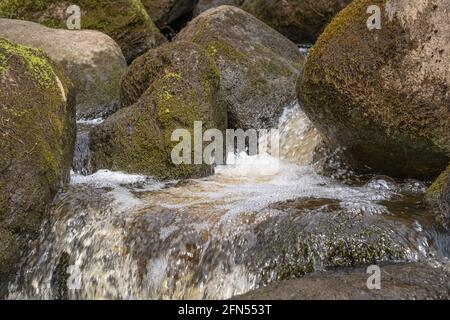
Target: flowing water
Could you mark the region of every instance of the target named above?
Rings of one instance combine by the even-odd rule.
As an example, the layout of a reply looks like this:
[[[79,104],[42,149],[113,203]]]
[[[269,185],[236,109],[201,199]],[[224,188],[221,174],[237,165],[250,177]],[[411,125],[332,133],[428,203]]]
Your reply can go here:
[[[445,264],[450,250],[448,233],[438,228],[433,215],[420,203],[426,186],[418,181],[395,181],[387,177],[360,177],[356,179],[344,180],[320,174],[324,162],[314,156],[321,145],[321,138],[301,110],[296,106],[288,108],[280,121],[281,142],[279,159],[267,154],[255,156],[239,155],[233,164],[217,167],[213,176],[195,180],[159,182],[147,177],[103,170],[92,174],[89,167],[88,130],[95,123],[83,123],[78,138],[78,146],[70,185],[57,199],[49,219],[42,227],[40,238],[32,244],[33,250],[25,259],[16,280],[10,284],[10,298],[56,298],[177,299],[181,298],[200,299],[210,298],[225,299],[241,294],[278,280],[294,278],[316,270],[331,270],[338,267],[350,267],[384,261],[404,261],[433,260]],[[67,283],[79,283],[74,288]]]

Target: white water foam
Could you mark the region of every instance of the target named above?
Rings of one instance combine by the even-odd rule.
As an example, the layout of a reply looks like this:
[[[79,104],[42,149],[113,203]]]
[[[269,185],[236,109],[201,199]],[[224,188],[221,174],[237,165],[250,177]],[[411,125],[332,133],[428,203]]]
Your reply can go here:
[[[98,125],[104,122],[105,119],[103,118],[96,118],[94,119],[80,119],[75,122],[79,125]]]
[[[87,176],[82,175],[71,172],[71,184],[75,185],[79,185],[83,184],[92,185],[98,188],[112,188],[121,186],[126,185],[133,185],[147,183],[145,182],[155,183],[155,181],[149,177],[142,175],[129,174],[121,172],[115,172],[108,170],[100,170],[95,173],[91,175]]]
[[[83,287],[82,291],[69,292],[70,298],[87,298],[91,299],[108,298],[128,299],[169,298],[216,298],[225,299],[254,289],[260,284],[259,271],[250,270],[241,262],[234,260],[238,248],[225,245],[236,241],[245,250],[254,250],[258,235],[264,235],[266,228],[257,232],[258,227],[267,228],[264,223],[282,212],[269,209],[271,204],[300,199],[334,199],[351,214],[367,213],[377,215],[388,211],[380,202],[398,195],[397,189],[393,182],[380,178],[362,186],[354,187],[316,173],[312,165],[312,153],[320,138],[297,106],[287,111],[280,121],[281,139],[285,139],[286,154],[298,159],[297,151],[308,150],[300,162],[290,163],[290,157],[278,159],[268,154],[249,156],[245,154],[231,157],[229,165],[216,167],[216,174],[208,178],[185,181],[179,184],[158,182],[150,177],[102,170],[88,176],[73,174],[71,184],[76,192],[91,192],[92,188],[106,189],[100,200],[107,203],[98,207],[94,204],[100,199],[90,199],[87,205],[78,206],[67,214],[64,205],[59,206],[61,217],[55,220],[51,234],[43,232],[40,247],[30,257],[25,269],[27,288],[25,292],[14,286],[10,287],[10,297],[53,298],[54,292],[51,282],[61,252],[67,252],[82,269]],[[203,278],[193,279],[201,270]],[[289,125],[292,119],[302,125]],[[144,259],[144,269],[137,260]],[[134,248],[138,251],[137,256],[131,254]],[[295,152],[291,152],[289,146],[295,146]],[[272,269],[271,278],[276,277]]]

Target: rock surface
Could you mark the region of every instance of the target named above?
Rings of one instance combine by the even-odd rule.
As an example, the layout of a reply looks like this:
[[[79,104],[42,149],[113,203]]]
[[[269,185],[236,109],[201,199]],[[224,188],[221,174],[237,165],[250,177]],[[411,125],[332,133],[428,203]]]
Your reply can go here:
[[[6,279],[14,273],[14,267],[22,252],[26,249],[28,241],[33,239],[38,233],[41,221],[47,210],[54,196],[64,181],[68,180],[73,153],[75,134],[75,101],[68,82],[61,71],[52,63],[42,51],[18,45],[0,38],[0,211],[0,297],[5,293],[7,283]]]
[[[446,271],[423,264],[405,264],[381,266],[381,290],[369,290],[366,285],[369,275],[366,269],[342,270],[336,272],[311,274],[299,279],[279,282],[235,298],[237,300],[281,300],[427,300],[431,299],[446,300],[450,298],[449,288],[450,274]]]
[[[427,191],[425,200],[429,204],[435,208],[441,217],[441,221],[445,228],[450,228],[450,164],[449,167],[444,171]]]
[[[148,52],[134,61],[124,76],[121,93],[122,109],[114,114],[92,132],[92,147],[94,168],[105,169],[150,175],[160,179],[167,179],[197,177],[206,175],[210,170],[210,166],[189,164],[175,165],[171,160],[171,150],[179,143],[170,141],[174,129],[188,129],[193,137],[194,121],[202,121],[204,130],[211,128],[226,129],[226,115],[218,72],[202,48],[192,43],[177,42],[164,45],[157,49]]]
[[[90,0],[75,0],[71,1],[57,0],[48,0],[44,1],[32,0],[3,0],[0,4],[0,17],[4,18],[19,19],[33,21],[54,28],[67,28],[67,19],[72,15],[66,12],[67,8],[71,5],[78,5],[81,9],[81,28],[97,30],[107,34],[119,44],[128,63],[148,50],[158,46],[166,41],[164,37],[159,31],[147,14],[140,0],[117,0],[113,1],[105,0],[94,1]]]
[[[287,37],[296,43],[313,42],[316,40],[325,27],[338,12],[351,2],[351,0],[286,0],[282,1],[274,0],[200,0],[196,11],[199,13],[209,9],[221,5],[232,5],[237,6],[250,13]]]
[[[358,172],[382,173],[395,177],[411,177],[431,180],[446,168],[450,158],[450,90],[450,33],[448,21],[448,3],[444,0],[356,0],[342,11],[328,26],[310,52],[303,74],[298,83],[298,97],[309,117],[332,145],[344,148],[344,155],[348,163]],[[369,16],[366,11],[370,5],[378,5],[382,10],[382,29],[369,31],[366,22]]]
[[[303,65],[303,58],[295,44],[290,41],[274,30],[241,9],[230,6],[223,6],[206,11],[188,24],[176,37],[176,41],[190,41],[200,45],[206,50],[209,56],[218,68],[224,90],[229,116],[229,128],[250,129],[270,128],[275,125],[284,108],[296,101],[295,92],[295,79],[299,74]]]
[[[120,79],[126,69],[126,62],[118,45],[108,36],[96,31],[74,31],[53,29],[31,22],[19,20],[0,19],[0,36],[23,45],[41,49],[54,61],[61,65],[77,91],[77,118],[96,118],[108,114],[118,106],[119,100]]]
[[[183,17],[184,15],[192,13],[198,1],[199,0],[141,0],[147,12],[152,20],[159,28],[163,28],[173,23],[178,19]]]

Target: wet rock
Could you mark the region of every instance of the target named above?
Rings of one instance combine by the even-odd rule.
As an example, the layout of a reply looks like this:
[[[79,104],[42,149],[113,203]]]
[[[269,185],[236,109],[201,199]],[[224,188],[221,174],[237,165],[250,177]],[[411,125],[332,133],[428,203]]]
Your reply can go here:
[[[356,268],[374,264],[418,261],[448,256],[449,240],[448,234],[429,224],[431,212],[413,200],[398,196],[404,203],[397,203],[398,199],[391,199],[389,207],[381,207],[379,202],[391,194],[384,191],[362,187],[350,187],[324,178],[316,179],[305,171],[300,178],[293,169],[286,172],[297,184],[291,185],[285,180],[276,179],[270,184],[263,181],[263,177],[256,178],[225,176],[220,174],[199,180],[185,180],[179,183],[148,183],[145,178],[107,172],[89,177],[74,179],[67,192],[58,199],[47,229],[43,229],[40,240],[24,264],[21,275],[13,286],[10,298],[57,298],[64,288],[48,285],[61,279],[61,258],[66,252],[82,271],[81,290],[68,290],[68,299],[227,299],[278,281],[294,279],[313,272],[351,267]],[[295,197],[290,192],[298,192],[306,196]],[[294,200],[278,201],[287,197]],[[425,279],[419,274],[417,279]]]
[[[328,26],[310,52],[303,75],[298,84],[298,97],[309,117],[332,145],[343,148],[343,155],[350,166],[360,173],[378,173],[396,177],[431,179],[437,176],[448,165],[450,154],[450,96],[448,88],[450,84],[450,54],[450,36],[446,1],[416,0],[357,0],[343,10]],[[366,12],[369,5],[378,5],[382,10],[382,29],[369,31],[366,22],[369,16]]]
[[[450,165],[436,180],[433,184],[427,191],[425,199],[427,203],[434,207],[436,211],[440,214],[441,221],[446,228],[450,228]]]
[[[118,107],[120,79],[126,69],[126,62],[118,45],[108,36],[96,31],[74,31],[51,29],[35,23],[18,20],[0,19],[0,35],[10,40],[20,44],[44,50],[54,62],[60,63],[69,78],[77,91],[77,118],[94,118],[107,115]]]
[[[224,5],[229,5],[239,7],[239,5],[243,3],[243,0],[200,0],[197,5],[195,10],[195,14],[198,15],[205,11],[206,11],[212,8],[218,7]]]
[[[61,0],[41,1],[38,3],[32,0],[3,0],[0,4],[0,17],[33,21],[54,28],[67,28],[67,20],[70,15],[65,12],[70,5],[78,5],[81,9],[81,29],[87,29],[98,30],[108,35],[112,38],[119,44],[128,63],[148,50],[158,46],[166,41],[164,37],[157,28],[147,14],[140,0],[117,0],[113,1],[105,0],[96,1],[86,0],[81,0],[67,1]]]
[[[68,180],[70,167],[72,160],[75,136],[75,101],[70,83],[59,68],[54,65],[42,51],[18,45],[0,37],[0,207],[0,296],[5,293],[8,277],[12,275],[15,265],[21,254],[27,247],[27,242],[35,237],[39,230],[39,226],[54,196],[64,182]]]
[[[367,288],[367,280],[370,275],[365,268],[311,274],[301,278],[277,283],[265,287],[235,298],[233,299],[254,300],[418,300],[441,299],[448,300],[450,296],[449,288],[450,272],[424,264],[414,263],[415,264],[381,265],[381,290],[371,290]]]
[[[233,5],[239,7],[253,15],[284,35],[296,43],[313,42],[316,40],[325,27],[338,12],[351,2],[351,0],[305,0],[301,1],[295,0],[287,0],[283,1],[271,0],[200,0],[197,8],[197,12],[202,12],[211,8],[223,5]]]
[[[295,79],[300,73],[303,63],[303,56],[295,45],[283,36],[243,10],[230,6],[223,6],[206,11],[188,24],[176,37],[177,41],[190,41],[200,45],[207,51],[209,57],[217,66],[225,96],[229,118],[229,128],[254,129],[275,127],[274,126],[285,107],[296,101],[295,92]]]
[[[91,148],[93,155],[93,164],[96,169],[108,169],[149,175],[162,179],[196,177],[203,176],[210,172],[210,166],[204,164],[194,165],[193,146],[191,158],[192,164],[175,165],[171,158],[171,151],[179,142],[172,142],[171,137],[174,129],[188,129],[193,139],[194,121],[202,121],[204,130],[211,128],[226,129],[226,111],[224,106],[218,71],[209,59],[206,52],[199,46],[188,42],[178,42],[164,45],[141,56],[129,67],[123,79],[121,94],[122,108],[103,123],[94,129],[91,135]]]

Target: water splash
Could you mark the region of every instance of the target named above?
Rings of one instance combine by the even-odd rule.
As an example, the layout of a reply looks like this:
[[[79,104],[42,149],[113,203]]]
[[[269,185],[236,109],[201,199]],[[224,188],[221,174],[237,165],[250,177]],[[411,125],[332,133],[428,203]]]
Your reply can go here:
[[[217,167],[215,175],[202,179],[161,183],[145,176],[103,171],[87,176],[73,173],[70,187],[58,200],[48,222],[42,226],[41,235],[10,288],[10,298],[52,298],[179,299],[183,298],[198,299],[211,298],[224,299],[250,291],[273,281],[292,278],[316,270],[384,261],[415,261],[445,254],[449,235],[427,225],[429,214],[418,202],[424,187],[417,181],[397,182],[386,177],[376,177],[360,185],[350,185],[316,173],[313,154],[321,139],[299,107],[288,108],[280,123],[283,151],[281,160],[266,154],[255,156],[239,155],[231,165]],[[78,290],[69,290],[66,285],[68,265],[75,265],[80,271],[82,287]]]

